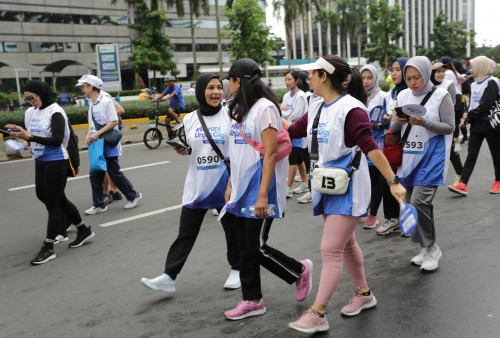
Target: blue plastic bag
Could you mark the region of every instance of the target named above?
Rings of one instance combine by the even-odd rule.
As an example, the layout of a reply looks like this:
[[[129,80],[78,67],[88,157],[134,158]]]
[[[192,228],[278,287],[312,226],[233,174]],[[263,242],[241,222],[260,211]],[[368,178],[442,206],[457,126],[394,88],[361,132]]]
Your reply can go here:
[[[90,163],[90,172],[97,171],[107,171],[107,165],[106,160],[104,156],[104,139],[98,139],[91,143],[88,148],[88,151]]]
[[[400,203],[400,215],[399,222],[401,233],[408,236],[413,232],[417,225],[418,219],[418,214],[415,207],[409,204],[404,204],[402,200]]]

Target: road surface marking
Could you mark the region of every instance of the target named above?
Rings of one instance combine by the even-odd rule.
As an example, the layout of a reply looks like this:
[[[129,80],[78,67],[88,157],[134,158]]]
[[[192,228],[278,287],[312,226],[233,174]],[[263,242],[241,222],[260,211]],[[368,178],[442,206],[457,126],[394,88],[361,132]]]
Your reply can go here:
[[[182,204],[178,204],[180,205],[177,205],[149,212],[129,217],[105,223],[98,225],[101,227],[107,227],[139,219],[147,217],[165,212],[174,210],[182,208]]]

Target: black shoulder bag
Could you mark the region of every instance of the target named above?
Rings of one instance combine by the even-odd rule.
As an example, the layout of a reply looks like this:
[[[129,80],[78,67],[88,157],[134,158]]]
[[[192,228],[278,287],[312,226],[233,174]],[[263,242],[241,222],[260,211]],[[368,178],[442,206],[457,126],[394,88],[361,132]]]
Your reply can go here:
[[[231,173],[229,161],[222,153],[220,149],[214,141],[209,131],[202,115],[199,109],[196,112],[203,129],[206,136],[212,148],[227,167],[229,174]]]

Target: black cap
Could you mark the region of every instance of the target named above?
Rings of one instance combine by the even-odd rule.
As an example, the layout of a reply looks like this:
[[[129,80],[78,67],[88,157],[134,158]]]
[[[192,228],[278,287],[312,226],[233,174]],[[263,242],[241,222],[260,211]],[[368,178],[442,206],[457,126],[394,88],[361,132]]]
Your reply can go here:
[[[254,60],[247,58],[243,58],[234,62],[230,68],[229,72],[221,78],[221,80],[226,79],[232,76],[239,78],[251,78],[255,75],[261,76],[261,70],[258,64]]]

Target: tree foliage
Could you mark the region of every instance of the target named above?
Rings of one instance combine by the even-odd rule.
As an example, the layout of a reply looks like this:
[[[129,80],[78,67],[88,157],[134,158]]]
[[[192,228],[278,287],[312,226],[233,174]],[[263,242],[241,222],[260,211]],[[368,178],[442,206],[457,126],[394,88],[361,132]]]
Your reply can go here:
[[[139,37],[131,40],[134,47],[132,55],[129,58],[132,63],[131,65],[133,70],[146,80],[149,70],[166,74],[169,72],[174,75],[179,73],[176,67],[176,63],[172,60],[173,56],[170,41],[167,35],[163,33],[163,28],[167,20],[164,11],[158,9],[158,4],[157,0],[150,0],[151,8],[148,8],[145,0],[137,0],[135,4],[139,11],[140,15],[139,23],[129,25],[129,28],[139,31]]]
[[[481,54],[494,60],[495,62],[500,63],[500,44],[492,48],[488,49]]]
[[[430,35],[430,39],[434,44],[434,48],[424,48],[421,46],[416,46],[418,56],[419,55],[426,55],[430,60],[438,59],[444,56],[449,56],[453,59],[461,59],[466,56],[467,36],[466,25],[464,21],[447,22],[448,18],[446,15],[441,12],[434,20],[434,25],[432,33]],[[474,33],[472,33],[471,42],[474,38]]]
[[[232,40],[229,49],[234,60],[246,57],[254,60],[261,65],[266,61],[272,62],[273,58],[268,53],[276,48],[276,43],[281,40],[270,32],[270,27],[265,26],[265,11],[258,5],[257,0],[237,0],[232,3],[232,7],[224,9],[224,13],[228,18],[230,23],[223,27],[224,31],[223,36]]]
[[[294,21],[306,12],[307,0],[273,0],[272,3],[275,12],[279,18],[280,9],[283,8],[284,10],[284,16],[283,20],[285,27],[285,31],[287,43],[287,52],[289,64],[290,67],[293,47],[293,41],[295,38],[292,34],[292,26]]]
[[[399,46],[395,44],[396,40],[404,35],[401,25],[404,17],[404,11],[401,10],[397,2],[393,7],[389,6],[387,0],[370,0],[368,8],[369,18],[367,21],[370,33],[369,32],[370,43],[366,44],[364,49],[363,54],[370,62],[378,61],[381,66],[387,71],[389,61],[397,57],[408,56],[405,50],[401,49]]]

